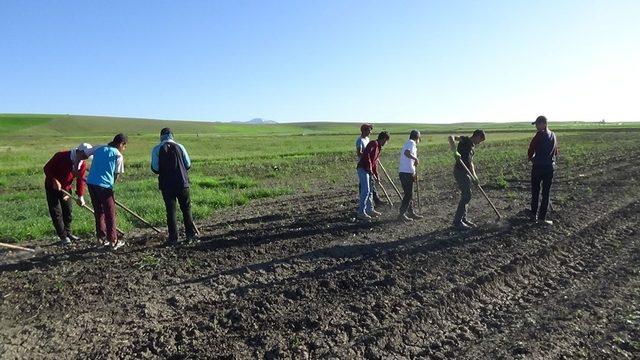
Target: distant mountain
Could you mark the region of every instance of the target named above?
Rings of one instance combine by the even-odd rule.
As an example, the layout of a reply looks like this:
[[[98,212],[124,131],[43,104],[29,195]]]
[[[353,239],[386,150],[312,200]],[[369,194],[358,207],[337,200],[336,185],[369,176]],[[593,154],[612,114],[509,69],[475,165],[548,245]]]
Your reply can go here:
[[[277,124],[277,122],[276,121],[259,118],[255,118],[248,121],[243,122],[241,121],[232,121],[232,123],[236,123],[253,124]]]

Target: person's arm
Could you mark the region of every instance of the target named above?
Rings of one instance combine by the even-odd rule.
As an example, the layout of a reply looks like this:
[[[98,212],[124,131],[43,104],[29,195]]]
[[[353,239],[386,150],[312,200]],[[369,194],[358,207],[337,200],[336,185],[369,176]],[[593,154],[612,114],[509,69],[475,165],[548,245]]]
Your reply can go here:
[[[151,155],[151,169],[153,173],[158,174],[159,174],[160,169],[159,168],[159,151],[160,145],[156,145],[152,150]]]
[[[539,133],[540,135],[539,131],[533,138],[530,143],[528,151],[528,160],[532,162],[535,154],[535,150],[538,144],[539,140]]]
[[[189,170],[191,166],[191,161],[189,156],[185,148],[182,144],[178,144],[182,151],[182,155],[184,164],[186,169]]]
[[[124,173],[124,160],[122,155],[120,154],[117,158],[116,162],[116,166],[114,174],[114,181],[117,181],[122,173]]]
[[[369,167],[371,172],[376,180],[380,179],[379,178],[377,168],[377,163],[379,156],[379,150],[377,146],[376,144],[376,146],[372,146],[372,147],[367,153],[367,162],[369,163]],[[372,143],[369,144],[373,145]]]
[[[78,197],[76,201],[78,205],[83,206],[85,205],[85,201],[83,196],[86,182],[85,176],[86,170],[86,161],[84,161],[77,174],[76,183],[76,193]]]
[[[360,139],[359,138],[356,142],[356,151],[358,158],[361,158],[364,152],[364,146],[362,146],[362,143]]]

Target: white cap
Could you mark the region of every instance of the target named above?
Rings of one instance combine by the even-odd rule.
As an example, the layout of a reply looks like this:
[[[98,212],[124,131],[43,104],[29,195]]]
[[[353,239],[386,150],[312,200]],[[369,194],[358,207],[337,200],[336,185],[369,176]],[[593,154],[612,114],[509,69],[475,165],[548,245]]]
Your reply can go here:
[[[88,150],[92,148],[92,145],[88,143],[81,143],[76,149],[86,153],[86,150]],[[91,158],[92,156],[88,157]]]

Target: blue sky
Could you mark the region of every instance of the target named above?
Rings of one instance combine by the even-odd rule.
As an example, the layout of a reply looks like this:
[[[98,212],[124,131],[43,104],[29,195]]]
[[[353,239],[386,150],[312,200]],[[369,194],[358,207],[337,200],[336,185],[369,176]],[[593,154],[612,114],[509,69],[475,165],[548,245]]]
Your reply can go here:
[[[640,121],[638,102],[640,75],[640,1],[350,1],[220,1],[49,1],[1,0],[0,40],[0,113],[61,113],[220,121],[243,121],[258,117],[284,122],[303,121],[446,122],[474,121],[525,121],[544,113],[551,120],[581,120]]]

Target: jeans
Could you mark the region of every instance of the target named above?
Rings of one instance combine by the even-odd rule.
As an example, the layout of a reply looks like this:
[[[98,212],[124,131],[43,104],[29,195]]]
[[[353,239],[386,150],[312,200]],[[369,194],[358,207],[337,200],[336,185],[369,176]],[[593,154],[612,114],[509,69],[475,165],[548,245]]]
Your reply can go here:
[[[63,200],[64,195],[61,191],[45,188],[46,192],[46,197],[49,211],[56,233],[60,239],[63,239],[71,234],[72,210],[72,199]]]
[[[178,237],[177,230],[176,207],[176,199],[178,201],[183,218],[186,236],[189,237],[196,234],[196,228],[193,222],[191,211],[189,188],[181,188],[183,189],[162,190],[162,194],[166,210],[167,223],[169,235],[168,238],[168,242],[177,241]]]
[[[553,165],[533,165],[531,173],[531,189],[532,193],[531,206],[531,214],[535,216],[537,213],[540,220],[545,220],[546,217],[550,194],[550,190],[554,173]],[[539,207],[538,207],[541,184],[542,184],[542,199]]]
[[[373,198],[371,188],[371,182],[373,177],[371,173],[359,167],[357,171],[360,187],[358,214],[364,214],[373,210]]]
[[[414,179],[414,175],[410,173],[406,173],[400,172],[399,176],[401,184],[404,194],[401,205],[399,211],[400,215],[404,214],[408,210],[410,214],[413,214],[412,200]]]
[[[454,224],[458,224],[464,219],[466,219],[468,203],[470,202],[472,193],[471,192],[471,186],[472,184],[471,179],[465,170],[456,168],[454,170],[454,176],[458,186],[461,192],[461,196],[454,218]]]

